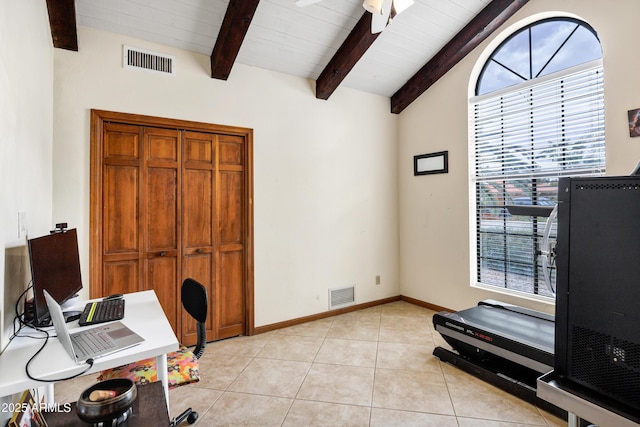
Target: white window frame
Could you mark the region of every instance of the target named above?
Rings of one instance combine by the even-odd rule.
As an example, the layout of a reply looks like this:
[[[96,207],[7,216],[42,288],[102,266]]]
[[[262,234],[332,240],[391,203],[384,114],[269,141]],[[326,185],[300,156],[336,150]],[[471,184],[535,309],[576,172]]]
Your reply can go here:
[[[583,72],[597,67],[602,74],[603,62],[601,58],[590,62],[542,77],[530,80],[517,85],[502,89],[480,96],[471,97],[469,107],[469,178],[470,200],[470,225],[469,229],[471,286],[505,294],[546,302],[553,302],[555,298],[536,294],[480,282],[479,277],[478,258],[477,254],[479,242],[478,237],[479,233],[478,226],[479,217],[476,200],[476,147],[475,122],[475,105],[483,100],[495,98],[510,93],[516,92],[526,88],[547,83],[557,79],[562,76],[567,76]],[[604,158],[602,166],[596,170],[574,171],[565,174],[562,170],[555,176],[604,175]],[[475,76],[470,83],[475,88],[480,76]],[[604,100],[602,100],[602,127],[604,128]],[[604,129],[601,144],[604,150]],[[505,227],[503,234],[508,234]],[[489,58],[484,58],[485,63]],[[534,270],[536,264],[534,260]]]

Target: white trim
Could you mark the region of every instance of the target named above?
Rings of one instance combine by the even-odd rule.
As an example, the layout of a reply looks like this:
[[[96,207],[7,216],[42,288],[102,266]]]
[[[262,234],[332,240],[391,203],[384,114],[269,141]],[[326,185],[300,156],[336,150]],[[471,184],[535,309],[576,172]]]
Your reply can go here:
[[[539,302],[555,306],[555,298],[520,291],[512,289],[504,288],[499,287],[494,285],[490,285],[475,281],[472,280],[471,287],[488,291],[503,295],[515,296],[524,299],[532,301]],[[475,245],[474,250],[475,252]]]
[[[491,40],[480,54],[470,74],[468,93],[469,98],[475,96],[476,83],[480,75],[485,64],[488,60],[493,52],[509,37],[519,30],[538,21],[550,18],[564,18],[562,17],[577,19],[589,24],[587,20],[579,16],[572,13],[561,11],[551,11],[549,12],[544,12],[528,16],[516,22],[501,30],[499,34]]]
[[[575,14],[559,11],[551,11],[530,15],[502,29],[486,46],[479,55],[470,73],[468,89],[468,140],[467,151],[468,162],[469,232],[469,259],[470,287],[546,304],[555,305],[555,298],[509,289],[477,282],[477,261],[476,197],[475,186],[476,182],[475,169],[474,107],[478,102],[500,96],[506,93],[516,91],[522,88],[545,83],[563,76],[568,76],[603,66],[604,48],[601,43],[603,54],[601,58],[547,75],[501,89],[479,96],[474,96],[478,80],[486,63],[497,48],[507,39],[521,29],[536,22],[551,18],[572,18],[589,24],[587,20]]]

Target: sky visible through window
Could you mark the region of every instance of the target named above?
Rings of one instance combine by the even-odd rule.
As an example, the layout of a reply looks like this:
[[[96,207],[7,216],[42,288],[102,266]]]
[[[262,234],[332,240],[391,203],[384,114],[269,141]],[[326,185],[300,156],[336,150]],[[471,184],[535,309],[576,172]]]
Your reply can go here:
[[[497,48],[485,65],[478,83],[476,95],[482,95],[529,80],[601,58],[602,53],[600,44],[593,30],[587,27],[583,23],[568,19],[552,19],[534,24],[521,30],[510,37]]]

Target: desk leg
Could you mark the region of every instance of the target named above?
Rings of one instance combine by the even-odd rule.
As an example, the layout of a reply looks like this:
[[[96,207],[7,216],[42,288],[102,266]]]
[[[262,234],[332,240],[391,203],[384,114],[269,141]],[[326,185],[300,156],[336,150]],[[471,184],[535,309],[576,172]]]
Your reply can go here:
[[[157,374],[158,378],[162,383],[165,394],[167,406],[167,410],[170,411],[169,404],[169,398],[168,377],[168,373],[167,358],[165,353],[156,357]]]
[[[49,383],[45,385],[44,396],[44,400],[46,404],[50,404],[54,403],[54,383]]]
[[[576,414],[572,413],[568,413],[568,427],[579,427],[579,419]]]

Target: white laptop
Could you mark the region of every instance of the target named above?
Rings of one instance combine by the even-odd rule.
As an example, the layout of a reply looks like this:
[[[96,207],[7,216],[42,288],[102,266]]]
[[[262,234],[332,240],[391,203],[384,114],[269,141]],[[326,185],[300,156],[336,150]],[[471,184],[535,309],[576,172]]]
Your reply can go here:
[[[45,289],[44,292],[45,298],[57,336],[66,350],[78,365],[91,358],[92,359],[103,356],[134,346],[145,340],[122,323],[118,321],[107,323],[88,329],[83,329],[76,332],[70,333],[67,327],[61,307],[51,296]]]

